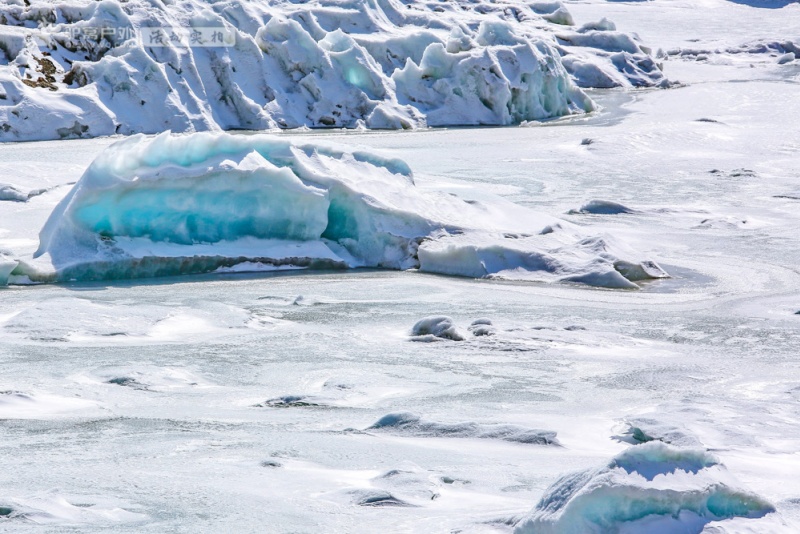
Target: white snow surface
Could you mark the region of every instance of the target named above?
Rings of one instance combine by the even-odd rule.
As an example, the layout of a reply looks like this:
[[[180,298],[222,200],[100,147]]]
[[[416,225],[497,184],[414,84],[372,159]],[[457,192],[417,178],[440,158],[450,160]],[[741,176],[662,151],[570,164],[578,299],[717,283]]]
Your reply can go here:
[[[797,357],[800,340],[800,204],[799,61],[787,61],[788,43],[800,43],[800,3],[783,0],[652,0],[641,2],[584,1],[530,6],[548,19],[574,25],[555,29],[566,35],[600,30],[634,34],[653,46],[667,76],[684,84],[664,91],[586,90],[601,111],[548,122],[528,121],[525,128],[310,131],[280,133],[295,145],[337,144],[339,153],[363,152],[408,162],[418,194],[450,192],[472,205],[559,215],[582,239],[608,235],[662,264],[673,277],[626,291],[413,273],[398,270],[282,271],[268,263],[248,261],[204,275],[130,281],[95,281],[0,288],[0,532],[82,531],[405,532],[508,534],[527,516],[547,528],[572,522],[585,527],[598,507],[613,512],[607,531],[793,534],[800,531],[800,386]],[[14,188],[17,200],[0,201],[0,266],[8,272],[31,261],[43,223],[112,138],[0,144],[0,182]],[[462,342],[410,343],[411,326],[425,317],[447,317],[465,334]],[[678,511],[677,516],[623,517],[640,496]],[[133,258],[185,244],[117,237]],[[517,429],[556,433],[560,447],[507,441]],[[638,454],[641,441],[688,446],[685,462],[674,455]],[[630,214],[570,213],[593,199],[629,207]],[[571,489],[547,517],[531,509],[555,488]],[[193,250],[240,250],[246,241],[189,244]],[[732,494],[745,497],[742,517],[718,512]],[[412,414],[404,424],[369,430],[386,414]],[[515,230],[501,234],[507,244],[537,238]],[[558,483],[576,471],[590,477],[584,486]],[[468,10],[494,9],[502,4],[474,4]],[[220,13],[234,3],[206,4]],[[25,11],[25,1],[0,5]],[[152,112],[144,105],[130,120]],[[244,11],[263,9],[250,1]]]
[[[21,260],[8,277],[12,282],[120,279],[229,270],[242,263],[247,271],[255,264],[287,268],[317,268],[370,267],[410,269],[480,278],[492,276],[521,280],[578,282],[601,287],[637,288],[636,281],[668,276],[655,263],[642,259],[609,236],[584,236],[579,226],[499,200],[494,203],[467,202],[447,193],[419,190],[407,163],[370,153],[314,144],[300,144],[270,135],[236,136],[210,133],[176,136],[165,133],[151,139],[140,134],[110,146],[93,162],[69,194],[57,205],[40,234],[39,261]]]
[[[461,3],[384,0],[332,0],[271,2],[178,0],[166,1],[13,0],[0,4],[0,140],[36,140],[174,131],[315,127],[403,129],[425,126],[464,125],[502,125],[588,112],[597,107],[579,87],[619,87],[669,85],[649,49],[633,35],[617,32],[607,23],[577,29],[562,2],[527,4],[521,1]],[[155,46],[151,38],[152,28],[173,29],[218,28],[233,36],[231,45],[217,47]]]

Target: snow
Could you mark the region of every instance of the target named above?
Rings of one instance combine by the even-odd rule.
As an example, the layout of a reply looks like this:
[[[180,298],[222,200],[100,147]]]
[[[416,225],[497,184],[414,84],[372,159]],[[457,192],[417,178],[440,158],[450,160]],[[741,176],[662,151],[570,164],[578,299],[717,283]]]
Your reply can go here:
[[[607,466],[564,476],[546,491],[540,502],[529,515],[518,522],[514,530],[516,534],[535,533],[650,532],[701,532],[706,524],[735,517],[758,518],[774,512],[774,507],[764,499],[740,487],[714,456],[701,449],[671,447],[658,441],[630,448],[615,457]]]
[[[55,491],[49,491],[40,494],[22,497],[6,497],[0,494],[0,517],[3,522],[10,522],[20,528],[20,523],[31,523],[39,525],[80,526],[112,526],[121,524],[140,523],[149,518],[144,514],[132,512],[108,503],[85,504],[80,502],[76,505],[69,502],[65,496]]]
[[[319,4],[197,3],[253,36],[268,23],[267,8],[301,24],[317,44],[340,27],[390,75],[410,58],[418,66],[428,45],[442,42],[450,55],[478,51],[477,30],[482,20],[504,19],[520,34],[637,33],[674,85],[665,90],[629,90],[627,74],[620,89],[586,91],[599,110],[554,121],[528,121],[528,128],[418,128],[414,131],[292,131],[278,136],[292,146],[327,147],[331,154],[371,154],[408,163],[363,195],[386,202],[391,183],[402,201],[413,179],[413,213],[445,215],[463,234],[433,235],[422,246],[450,245],[505,273],[479,279],[383,269],[294,270],[293,251],[329,262],[358,259],[331,240],[287,241],[252,238],[185,244],[121,236],[113,238],[128,257],[148,260],[153,273],[171,257],[210,273],[159,279],[86,281],[0,288],[0,379],[3,486],[0,490],[0,529],[17,532],[114,530],[286,532],[428,532],[511,533],[520,519],[535,515],[544,530],[571,520],[581,525],[607,511],[618,532],[791,533],[800,531],[797,347],[800,336],[798,161],[800,134],[797,61],[778,63],[799,40],[800,3],[714,0],[626,2],[588,1],[536,3],[531,11],[509,3],[466,3],[463,17],[446,2],[404,4],[390,15],[394,28],[347,3],[321,10]],[[0,180],[22,193],[47,190],[25,201],[0,201],[0,256],[6,270],[23,263],[54,274],[48,253],[33,261],[40,228],[111,138],[0,144]],[[556,281],[573,273],[515,271],[536,257],[551,257],[571,269],[603,254],[603,245],[633,280],[648,258],[663,266],[672,278],[640,283],[637,292],[519,281],[523,278]],[[148,90],[174,112],[187,94],[210,94],[217,121],[239,121],[230,106],[257,115],[245,100],[221,101],[213,68],[185,78],[164,67],[172,93],[161,82],[132,86],[132,92]],[[16,94],[4,83],[7,100],[38,92],[45,101],[63,92],[64,53],[58,46],[52,83],[34,59],[31,68],[0,66],[14,77],[30,72],[39,85]],[[601,51],[560,44],[545,38],[568,66],[582,64],[614,85],[620,70]],[[466,338],[459,342],[411,343],[409,333],[416,321],[429,316],[448,316]],[[531,510],[565,473],[590,473],[587,485],[566,486],[561,517]],[[95,2],[31,0],[31,13],[90,21]],[[560,446],[528,444],[482,435],[499,427],[556,433]],[[233,71],[221,63],[214,67],[254,101],[258,94],[255,61]],[[569,213],[593,198],[621,204],[633,212],[615,215]],[[170,118],[148,100],[125,116],[136,127]],[[0,26],[4,41],[17,55],[39,21],[31,19],[27,28]],[[128,2],[131,20],[189,4],[179,0],[167,6]],[[403,425],[367,428],[387,414],[412,413]],[[369,157],[357,173],[358,181],[384,173]],[[75,63],[95,64],[103,47],[96,47],[74,56]],[[177,67],[204,63],[208,52],[199,50],[196,59],[167,60]],[[64,120],[65,136],[88,135],[75,120]],[[203,130],[204,99],[188,115]],[[681,446],[641,455],[641,444]],[[344,162],[326,176],[346,176],[356,168]],[[138,103],[108,89],[103,101]],[[670,512],[642,517],[636,503]],[[278,266],[259,256],[265,249],[287,261]],[[77,260],[95,258],[96,249],[77,247]],[[144,49],[160,66],[170,53]],[[136,163],[133,173],[152,178],[152,168]],[[238,166],[253,150],[224,157]],[[450,18],[466,21],[460,34],[447,24]],[[376,31],[352,33],[348,22]],[[0,5],[26,11],[23,0]]]
[[[415,323],[411,331],[412,335],[423,340],[448,339],[446,340],[461,341],[465,340],[463,334],[459,332],[452,319],[446,316],[431,316],[422,319]]]
[[[99,407],[97,403],[84,399],[64,397],[47,393],[35,393],[9,390],[0,392],[0,418],[7,419],[44,419],[56,417],[74,415],[75,413],[98,412]]]
[[[611,24],[601,23],[564,33],[574,22],[564,3],[449,4],[440,2],[405,4],[396,0],[253,3],[242,0],[210,4],[196,0],[155,3],[144,1],[35,0],[29,3],[13,2],[0,6],[3,23],[0,41],[5,60],[0,67],[0,140],[38,140],[156,132],[315,127],[402,129],[446,125],[503,125],[589,112],[597,107],[579,87],[666,86],[668,82],[646,48],[630,35],[614,31]],[[224,32],[232,41],[226,46],[155,45],[152,31],[187,33],[192,29]]]
[[[592,200],[581,206],[575,213],[579,213],[601,215],[613,215],[629,213],[633,213],[632,209],[619,203],[605,200]]]
[[[12,270],[10,280],[43,282],[71,280],[122,279],[193,273],[295,268],[379,267],[468,276],[540,281],[566,281],[613,288],[637,289],[636,281],[668,276],[653,261],[635,261],[635,252],[610,237],[585,237],[569,223],[506,203],[470,203],[445,193],[420,191],[406,162],[365,152],[313,144],[298,144],[276,137],[201,133],[182,137],[166,133],[153,138],[135,136],[110,146],[93,162],[69,194],[56,207],[40,233],[39,260],[24,260]]]
[[[408,412],[394,412],[382,417],[366,430],[392,432],[410,436],[462,438],[495,439],[516,443],[543,445],[559,445],[555,432],[527,428],[515,425],[498,425],[494,424],[486,425],[474,422],[448,423],[442,423],[420,419],[418,415]]]

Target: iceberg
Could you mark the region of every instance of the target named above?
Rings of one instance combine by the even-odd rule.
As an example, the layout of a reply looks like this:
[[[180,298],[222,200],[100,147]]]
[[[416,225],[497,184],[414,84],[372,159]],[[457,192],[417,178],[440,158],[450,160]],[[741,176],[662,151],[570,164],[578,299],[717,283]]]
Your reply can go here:
[[[761,518],[775,511],[773,505],[757,495],[741,488],[716,457],[700,448],[681,448],[654,441],[629,448],[618,455],[606,466],[563,476],[547,490],[536,507],[516,524],[514,534],[537,533],[580,534],[616,532],[682,532],[699,534],[708,525],[724,524],[723,520],[738,518]]]
[[[167,2],[128,0],[28,2],[12,0],[0,6],[0,141],[76,138],[122,134],[309,127],[402,129],[451,125],[507,125],[593,111],[596,105],[580,88],[605,87],[664,86],[667,81],[648,50],[634,36],[610,30],[614,25],[596,25],[590,32],[568,31],[574,20],[561,2],[527,5],[521,2],[455,4],[369,0],[336,0],[271,2],[178,0]],[[191,34],[209,32],[225,36],[222,42],[192,43]]]
[[[452,194],[417,189],[410,167],[401,160],[326,145],[298,144],[280,136],[200,133],[182,136],[165,133],[155,137],[132,136],[105,149],[51,214],[40,233],[40,246],[33,259],[7,260],[8,279],[29,282],[122,279],[197,273],[242,271],[248,268],[357,268],[418,269],[426,272],[464,276],[552,282],[566,281],[606,287],[636,288],[639,280],[668,276],[653,261],[635,259],[635,253],[609,236],[586,236],[579,226],[497,199],[488,202],[462,199]]]

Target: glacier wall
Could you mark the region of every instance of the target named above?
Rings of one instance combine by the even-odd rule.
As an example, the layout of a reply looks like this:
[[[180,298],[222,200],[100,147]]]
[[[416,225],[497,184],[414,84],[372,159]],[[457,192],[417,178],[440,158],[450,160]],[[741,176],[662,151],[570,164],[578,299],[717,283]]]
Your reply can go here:
[[[667,83],[649,50],[630,35],[619,33],[607,22],[577,28],[562,3],[453,3],[388,0],[333,0],[272,2],[177,0],[158,2],[154,0],[10,0],[0,5],[0,140],[38,140],[143,133],[310,127],[360,127],[393,129],[451,125],[505,125],[591,111],[595,105],[579,87],[655,86]],[[152,28],[219,28],[232,38],[225,46],[159,46],[153,39]]]
[[[296,144],[281,136],[210,133],[179,135],[165,133],[153,138],[138,134],[110,146],[89,166],[80,180],[55,208],[40,233],[40,245],[34,259],[9,258],[0,282],[20,283],[129,278],[235,270],[370,267],[419,270],[454,275],[554,282],[576,282],[605,287],[635,288],[640,280],[665,277],[665,272],[609,236],[587,236],[582,228],[494,197],[484,201],[466,201],[449,193],[418,190],[407,163],[371,153],[315,144]]]

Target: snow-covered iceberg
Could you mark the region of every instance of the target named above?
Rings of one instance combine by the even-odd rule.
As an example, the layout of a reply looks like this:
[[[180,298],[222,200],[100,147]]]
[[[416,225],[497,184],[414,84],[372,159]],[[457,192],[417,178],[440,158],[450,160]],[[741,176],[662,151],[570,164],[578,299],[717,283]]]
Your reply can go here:
[[[569,31],[573,20],[561,2],[527,4],[520,2],[431,3],[390,0],[331,0],[274,2],[175,0],[168,2],[102,0],[11,0],[0,4],[0,140],[36,140],[171,131],[188,132],[224,129],[255,129],[310,127],[366,127],[392,129],[448,125],[504,125],[591,111],[595,105],[579,87],[646,86],[663,85],[667,82],[648,50],[632,37],[596,23],[591,30]],[[211,41],[191,40],[210,33]]]
[[[20,263],[11,271],[12,282],[135,278],[216,271],[242,265],[260,269],[368,267],[410,269],[465,276],[544,281],[571,281],[606,287],[635,288],[638,280],[667,276],[656,264],[642,259],[609,236],[587,236],[579,226],[497,199],[467,201],[448,193],[419,190],[409,166],[401,160],[324,145],[298,144],[280,136],[201,133],[181,136],[164,133],[152,139],[139,134],[105,148],[66,197],[56,207],[40,233],[40,245],[35,260],[15,258]]]
[[[632,447],[618,455],[606,466],[564,476],[551,486],[534,509],[517,523],[514,534],[570,534],[656,532],[673,532],[700,533],[710,523],[736,518],[760,518],[775,511],[774,507],[764,499],[742,488],[713,455],[700,448],[677,448],[658,441]]]

